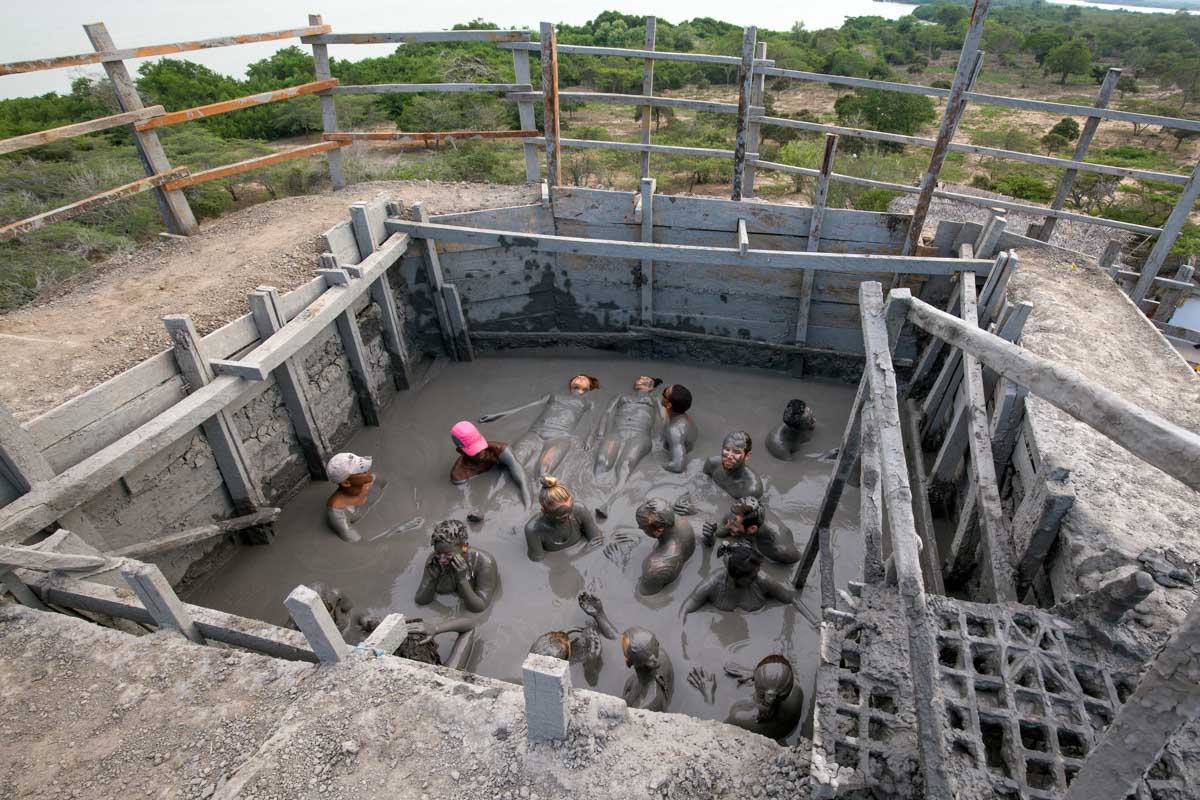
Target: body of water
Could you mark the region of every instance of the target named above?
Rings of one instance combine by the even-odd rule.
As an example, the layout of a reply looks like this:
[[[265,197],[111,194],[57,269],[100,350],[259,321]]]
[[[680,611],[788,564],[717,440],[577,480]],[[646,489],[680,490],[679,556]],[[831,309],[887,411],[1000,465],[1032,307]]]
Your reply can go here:
[[[711,17],[742,25],[752,24],[774,30],[788,30],[799,20],[810,30],[839,26],[850,16],[876,15],[894,19],[910,13],[914,5],[866,0],[841,0],[837,3],[776,3],[759,0],[735,8],[715,0],[661,0],[653,5],[629,0],[566,0],[553,4],[494,5],[471,0],[446,0],[432,4],[401,5],[383,0],[362,0],[352,3],[298,5],[287,0],[181,2],[170,0],[149,7],[124,0],[63,0],[53,5],[26,7],[0,30],[0,61],[6,62],[88,52],[92,49],[81,25],[104,20],[118,48],[300,27],[307,24],[307,11],[320,12],[336,32],[364,32],[441,30],[480,17],[504,27],[526,26],[535,31],[542,20],[580,25],[608,9],[642,16],[650,10],[671,23],[699,17]],[[186,53],[179,56],[221,72],[241,77],[246,66],[298,40],[285,40]],[[68,89],[72,78],[83,73],[102,74],[97,66],[54,70],[0,77],[0,98],[27,96]],[[395,45],[350,45],[330,47],[334,58],[360,58],[392,53]],[[126,61],[132,71],[141,61]]]

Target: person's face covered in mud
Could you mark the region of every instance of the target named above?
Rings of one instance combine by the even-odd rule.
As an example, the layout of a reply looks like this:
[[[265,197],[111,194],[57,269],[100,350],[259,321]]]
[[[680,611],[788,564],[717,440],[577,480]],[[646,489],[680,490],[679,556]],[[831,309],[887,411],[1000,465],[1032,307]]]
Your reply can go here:
[[[582,395],[599,387],[599,381],[594,377],[584,374],[580,374],[573,377],[569,383],[569,389],[572,394],[578,395]]]
[[[794,683],[794,673],[789,661],[784,656],[774,655],[763,659],[753,673],[754,691],[754,699],[762,714],[768,715],[790,696]]]
[[[640,671],[657,671],[661,664],[659,653],[659,643],[656,637],[650,632],[638,627],[632,627],[621,634],[621,643],[626,665]]]
[[[634,390],[641,392],[651,392],[655,387],[661,383],[661,379],[658,379],[647,376],[640,376],[634,380]]]
[[[741,432],[735,432],[727,436],[723,442],[721,452],[721,464],[726,472],[735,471],[745,466],[751,451],[749,437]]]
[[[433,544],[434,554],[434,563],[444,571],[451,569],[456,562],[465,566],[465,557],[469,549],[466,541],[460,544],[447,541],[438,541]]]

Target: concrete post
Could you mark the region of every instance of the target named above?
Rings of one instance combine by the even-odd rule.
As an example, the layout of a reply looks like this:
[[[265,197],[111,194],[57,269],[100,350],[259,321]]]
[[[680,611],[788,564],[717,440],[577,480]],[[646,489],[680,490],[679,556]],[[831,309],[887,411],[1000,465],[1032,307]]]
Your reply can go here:
[[[391,613],[387,615],[363,643],[363,647],[374,650],[378,650],[390,654],[395,652],[408,636],[408,628],[404,614]]]
[[[198,630],[183,604],[157,566],[138,562],[131,562],[121,567],[121,574],[160,628],[174,630],[197,644],[205,644],[205,640]]]
[[[337,133],[338,125],[335,100],[331,90],[318,93],[322,116],[322,128],[325,133]],[[335,191],[341,189],[346,185],[341,147],[326,152],[332,187]],[[323,44],[313,44],[314,70],[314,80],[324,80],[332,77],[328,46]],[[323,16],[310,14],[308,18],[310,25],[323,25]]]
[[[317,592],[303,585],[294,589],[285,600],[284,604],[292,618],[305,636],[314,653],[322,664],[336,663],[346,658],[350,650]]]
[[[571,686],[569,662],[551,657],[530,654],[522,665],[522,677],[528,732],[528,739],[531,744],[565,738],[569,722],[569,703]]]

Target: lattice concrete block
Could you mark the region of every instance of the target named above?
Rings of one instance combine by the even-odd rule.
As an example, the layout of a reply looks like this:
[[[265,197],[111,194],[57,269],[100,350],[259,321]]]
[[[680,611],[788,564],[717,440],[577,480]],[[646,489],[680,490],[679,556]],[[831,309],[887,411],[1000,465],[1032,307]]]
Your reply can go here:
[[[531,743],[565,738],[569,722],[569,705],[571,685],[568,661],[532,654],[526,658],[522,668],[522,676],[528,732],[528,738]]]

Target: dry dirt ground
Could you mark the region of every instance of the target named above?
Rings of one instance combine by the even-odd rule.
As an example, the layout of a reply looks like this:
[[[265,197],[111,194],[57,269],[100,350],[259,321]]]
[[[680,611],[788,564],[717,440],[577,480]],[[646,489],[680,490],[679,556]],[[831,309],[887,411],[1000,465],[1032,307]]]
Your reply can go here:
[[[311,279],[316,265],[318,235],[347,216],[350,203],[371,199],[383,192],[408,204],[423,200],[432,214],[538,202],[538,187],[416,182],[367,182],[353,185],[340,192],[287,198],[254,206],[204,224],[199,234],[188,239],[159,242],[100,264],[81,281],[65,286],[57,297],[0,317],[0,401],[9,405],[18,418],[26,422],[169,346],[160,317],[172,313],[190,313],[202,335],[248,312],[245,295],[259,285],[271,285],[285,292]]]
[[[528,745],[522,690],[518,686],[387,657],[377,659],[361,652],[332,667],[279,660],[243,651],[195,645],[170,632],[135,637],[60,614],[0,605],[0,797],[22,800],[128,799],[189,800],[297,800],[304,799],[501,800],[697,800],[721,797],[807,799],[809,743],[793,750],[734,727],[680,715],[627,710],[621,699],[575,690],[567,739],[551,744]],[[688,691],[679,675],[675,691]]]

